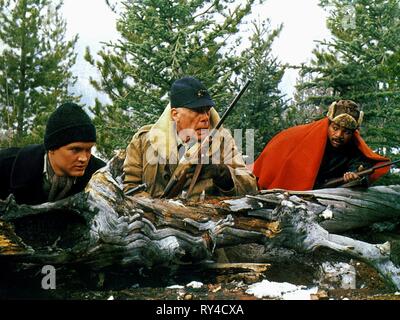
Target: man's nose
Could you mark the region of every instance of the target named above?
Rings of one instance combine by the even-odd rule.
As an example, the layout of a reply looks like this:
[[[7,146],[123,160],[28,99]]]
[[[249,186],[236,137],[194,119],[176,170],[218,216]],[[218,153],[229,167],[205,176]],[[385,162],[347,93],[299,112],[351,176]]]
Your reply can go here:
[[[202,121],[208,121],[210,117],[210,111],[203,111],[199,113],[200,116]]]
[[[340,138],[344,136],[344,130],[343,130],[340,129],[336,131],[335,134],[336,137],[340,137]]]
[[[79,161],[82,162],[86,162],[88,160],[89,156],[90,155],[86,152],[80,152],[78,158]]]

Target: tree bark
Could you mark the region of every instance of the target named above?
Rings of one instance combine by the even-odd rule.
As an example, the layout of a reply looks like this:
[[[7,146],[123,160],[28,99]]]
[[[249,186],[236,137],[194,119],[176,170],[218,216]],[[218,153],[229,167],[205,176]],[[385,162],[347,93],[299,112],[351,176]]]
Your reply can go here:
[[[278,190],[263,191],[258,194],[241,197],[212,199],[199,203],[184,202],[177,199],[153,199],[142,193],[127,198],[122,191],[121,167],[125,154],[119,154],[93,176],[85,191],[57,202],[33,206],[16,204],[12,197],[0,202],[0,257],[12,261],[48,264],[61,264],[74,263],[87,265],[96,270],[111,266],[136,267],[176,266],[182,264],[199,264],[211,258],[215,249],[239,244],[256,243],[270,247],[285,247],[301,252],[310,252],[322,246],[365,262],[377,269],[387,282],[400,289],[400,268],[392,261],[397,261],[393,255],[390,243],[372,244],[336,234],[366,226],[376,222],[399,219],[400,213],[400,186],[374,187],[367,189],[346,189],[342,188],[297,192]]]

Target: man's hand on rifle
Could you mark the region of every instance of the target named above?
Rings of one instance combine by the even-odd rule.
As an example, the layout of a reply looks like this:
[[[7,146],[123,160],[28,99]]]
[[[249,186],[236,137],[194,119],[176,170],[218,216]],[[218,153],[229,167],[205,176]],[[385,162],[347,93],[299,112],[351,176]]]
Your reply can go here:
[[[357,172],[347,172],[343,175],[344,183],[341,187],[353,187],[357,186],[362,187],[368,187],[369,185],[369,180],[367,176],[363,176],[358,174],[366,169],[361,165],[357,168]]]
[[[343,175],[344,183],[352,182],[353,181],[360,180],[363,178],[357,173],[363,171],[364,169],[363,165],[361,165],[357,168],[357,172],[347,172]]]
[[[210,163],[208,164],[203,164],[198,180],[213,179],[213,183],[222,190],[227,191],[231,190],[234,186],[234,184],[228,167],[224,164],[214,164]],[[188,180],[186,185],[187,187],[192,177],[193,177],[196,166],[192,166],[186,174],[186,179]]]
[[[221,189],[226,191],[231,190],[234,186],[234,185],[229,168],[224,164],[207,164],[203,165],[202,170],[200,175],[200,179],[213,179],[214,184],[220,188]]]
[[[353,172],[346,172],[346,174],[345,172],[343,176],[344,182],[345,183],[349,183],[347,182],[355,181],[360,179],[360,177],[357,173]]]
[[[341,187],[354,186],[359,185],[364,187],[368,187],[370,182],[368,176],[374,172],[378,169],[382,168],[387,167],[400,162],[400,158],[399,160],[384,163],[376,165],[368,169],[365,169],[362,164],[358,167],[356,172],[347,172],[342,176],[344,177],[332,179],[324,183],[320,188],[327,188],[341,186]],[[351,179],[350,182],[345,182],[344,183],[345,179]],[[355,178],[354,173],[358,178],[358,180],[351,180]]]

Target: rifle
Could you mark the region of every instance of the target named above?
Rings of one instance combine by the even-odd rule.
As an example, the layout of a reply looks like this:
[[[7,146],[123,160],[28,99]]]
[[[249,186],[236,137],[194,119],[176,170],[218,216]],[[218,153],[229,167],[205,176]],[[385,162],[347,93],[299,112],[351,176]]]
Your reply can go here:
[[[170,198],[176,197],[182,190],[187,180],[186,176],[189,170],[193,165],[184,155],[179,161],[178,165],[165,188],[161,197]],[[252,81],[248,81],[245,85],[237,95],[224,113],[217,124],[206,137],[193,154],[197,157],[199,156],[202,150],[204,150],[205,146],[209,144],[210,139],[214,136],[222,125],[225,120],[236,104],[251,82]],[[202,167],[202,163],[197,163],[186,197],[187,198],[190,194],[199,175]]]
[[[384,163],[365,170],[359,171],[361,172],[355,172],[361,177],[363,177],[371,174],[376,170],[385,167],[390,166],[396,163],[400,162],[400,159],[392,162],[390,162]],[[332,179],[327,182],[320,187],[322,188],[326,188],[340,186],[338,185],[344,184],[345,181],[344,181],[343,177],[339,178]]]
[[[147,188],[147,184],[146,183],[142,183],[144,184],[141,184],[129,190],[125,193],[125,196],[130,196],[140,191],[142,191],[146,189]]]

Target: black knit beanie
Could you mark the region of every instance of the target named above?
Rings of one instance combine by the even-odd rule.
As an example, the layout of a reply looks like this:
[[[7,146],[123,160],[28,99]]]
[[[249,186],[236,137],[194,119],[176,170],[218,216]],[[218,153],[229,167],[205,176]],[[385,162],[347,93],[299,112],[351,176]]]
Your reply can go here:
[[[89,117],[81,107],[73,103],[64,103],[52,113],[48,120],[44,138],[44,143],[46,150],[54,150],[73,142],[96,142],[96,129]]]

